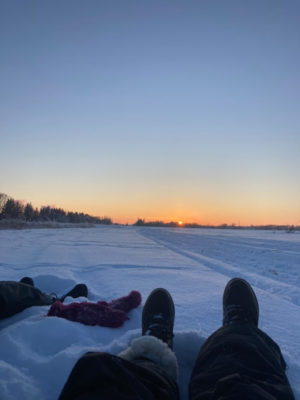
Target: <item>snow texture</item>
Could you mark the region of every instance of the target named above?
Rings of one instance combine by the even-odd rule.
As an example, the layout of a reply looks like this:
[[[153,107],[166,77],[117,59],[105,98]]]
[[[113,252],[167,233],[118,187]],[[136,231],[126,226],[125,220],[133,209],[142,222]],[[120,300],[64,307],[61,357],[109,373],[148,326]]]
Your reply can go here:
[[[0,231],[0,275],[2,280],[18,280],[24,276],[31,276],[42,291],[62,295],[78,283],[85,283],[89,288],[88,302],[109,301],[128,294],[132,290],[138,290],[142,295],[144,303],[149,293],[156,287],[165,287],[172,294],[176,308],[174,350],[179,364],[179,385],[182,399],[186,399],[189,377],[197,354],[205,339],[222,324],[222,296],[225,285],[230,278],[237,276],[248,280],[256,292],[260,306],[259,327],[272,337],[280,346],[288,366],[287,373],[297,400],[300,398],[300,232],[293,233],[249,230],[179,229],[139,227],[101,226],[89,229],[68,229],[14,230]],[[46,318],[50,306],[29,308],[10,318],[0,321],[0,399],[53,400],[57,398],[71,370],[78,358],[87,351],[106,351],[117,354],[125,350],[131,342],[141,334],[141,306],[128,313],[129,318],[120,329],[89,326],[55,317]],[[65,304],[71,303],[74,299],[66,298]],[[85,297],[75,300],[86,301]]]

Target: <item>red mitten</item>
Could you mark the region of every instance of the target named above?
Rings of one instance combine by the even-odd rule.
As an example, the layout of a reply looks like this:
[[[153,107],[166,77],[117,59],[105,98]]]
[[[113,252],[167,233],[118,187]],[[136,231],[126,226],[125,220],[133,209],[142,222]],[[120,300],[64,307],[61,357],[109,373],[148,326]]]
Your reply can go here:
[[[106,302],[93,303],[87,302],[77,303],[73,303],[66,305],[62,304],[62,303],[58,301],[52,304],[48,312],[47,316],[55,316],[73,321],[79,322],[88,325],[97,325],[105,327],[117,328],[123,325],[125,321],[129,319],[127,315],[124,311],[113,309],[102,303]]]
[[[129,295],[113,300],[108,303],[108,305],[111,309],[123,311],[127,313],[134,308],[138,307],[141,304],[142,298],[141,294],[137,291],[133,290],[135,291],[131,291]]]

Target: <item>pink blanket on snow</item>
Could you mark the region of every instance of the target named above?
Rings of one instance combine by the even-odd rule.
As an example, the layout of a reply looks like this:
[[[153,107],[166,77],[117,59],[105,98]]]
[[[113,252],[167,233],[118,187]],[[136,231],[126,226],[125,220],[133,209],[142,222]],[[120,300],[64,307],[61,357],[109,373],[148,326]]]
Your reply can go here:
[[[52,304],[46,316],[54,316],[59,317],[89,325],[96,325],[115,328],[123,325],[125,321],[129,319],[127,313],[134,308],[138,307],[141,303],[142,299],[141,294],[137,291],[131,291],[129,295],[110,301],[111,302],[100,301],[96,303],[87,302],[77,303],[76,302],[66,305],[65,305],[58,301]]]

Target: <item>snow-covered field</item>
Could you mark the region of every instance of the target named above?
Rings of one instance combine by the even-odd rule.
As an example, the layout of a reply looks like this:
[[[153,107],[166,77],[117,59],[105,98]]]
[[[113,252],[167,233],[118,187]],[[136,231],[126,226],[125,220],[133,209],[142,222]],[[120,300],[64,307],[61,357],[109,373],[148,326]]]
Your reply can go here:
[[[260,318],[259,327],[271,336],[280,346],[288,365],[288,374],[296,399],[300,400],[300,233],[289,234],[285,232],[193,229],[142,228],[110,226],[87,229],[50,229],[13,231],[0,231],[0,275],[2,280],[18,280],[24,276],[31,276],[41,290],[61,295],[79,282],[86,283],[89,289],[89,301],[110,300],[127,294],[134,289],[141,292],[144,302],[152,289],[156,287],[165,287],[172,293],[176,308],[174,349],[178,358],[180,370],[179,382],[182,400],[186,398],[189,376],[198,350],[208,335],[220,326],[222,317],[222,297],[224,286],[231,277],[237,276],[245,278],[253,285],[260,304]],[[95,350],[107,351],[116,354],[125,348],[132,339],[140,335],[142,306],[130,312],[130,318],[122,328],[114,329],[86,326],[55,317],[44,317],[49,307],[33,307],[0,322],[0,399],[48,400],[57,398],[76,360],[86,351]]]

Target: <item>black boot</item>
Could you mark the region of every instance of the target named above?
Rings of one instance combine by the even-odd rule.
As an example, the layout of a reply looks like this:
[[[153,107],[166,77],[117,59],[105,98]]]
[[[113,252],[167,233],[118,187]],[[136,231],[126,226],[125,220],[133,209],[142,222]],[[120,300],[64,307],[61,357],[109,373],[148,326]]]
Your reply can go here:
[[[77,284],[74,288],[60,298],[61,303],[62,302],[66,299],[65,298],[69,296],[74,298],[83,297],[87,297],[88,295],[88,289],[86,285],[81,283],[82,284]]]
[[[169,292],[165,289],[161,288],[157,288],[151,292],[144,306],[142,316],[142,335],[147,335],[154,336],[160,339],[167,344],[171,349],[173,345],[173,332],[175,313],[175,309],[173,300]]]
[[[23,283],[31,286],[34,287],[34,282],[32,278],[30,277],[23,277],[20,281],[20,283]]]
[[[232,278],[227,284],[224,291],[223,298],[223,326],[235,323],[240,323],[247,322],[252,324],[257,327],[258,325],[259,311],[259,307],[257,299],[255,294],[250,284],[245,280],[238,278]]]

